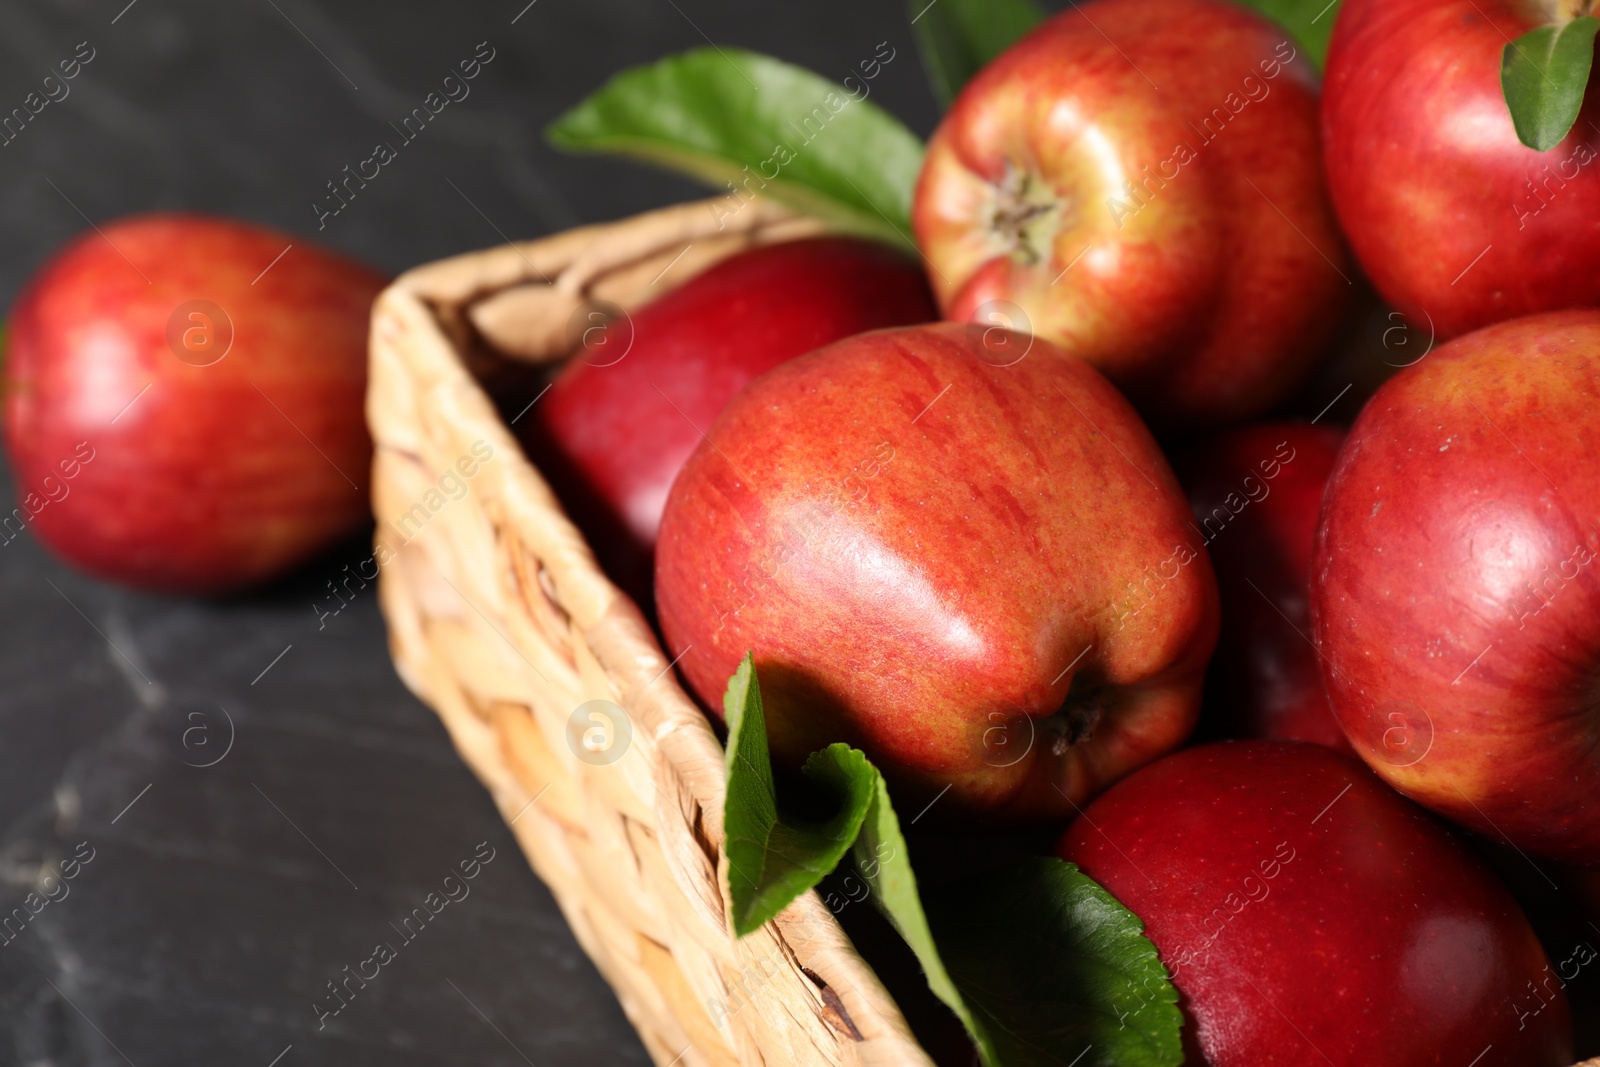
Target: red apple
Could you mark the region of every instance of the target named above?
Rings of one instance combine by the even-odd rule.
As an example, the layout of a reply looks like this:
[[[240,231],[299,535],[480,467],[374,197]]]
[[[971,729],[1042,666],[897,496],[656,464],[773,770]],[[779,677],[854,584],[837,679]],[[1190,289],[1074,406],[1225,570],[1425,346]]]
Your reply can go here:
[[[1593,208],[1600,196],[1600,90],[1591,84],[1584,110],[1565,141],[1542,154],[1519,143],[1503,94],[1500,65],[1506,44],[1565,11],[1590,5],[1480,0],[1345,0],[1338,15],[1328,55],[1322,117],[1328,179],[1338,215],[1357,258],[1380,292],[1416,325],[1446,339],[1497,321],[1541,311],[1600,304],[1600,217]]]
[[[1392,785],[1436,811],[1524,850],[1587,865],[1600,865],[1600,761],[1600,568],[1593,566],[1600,548],[1600,471],[1593,459],[1600,450],[1600,311],[1569,311],[1514,320],[1456,339],[1391,380],[1367,403],[1342,451],[1325,496],[1312,582],[1312,621],[1332,705],[1359,753]]]
[[[1317,122],[1316,76],[1281,28],[1225,0],[1094,0],[1065,10],[993,61],[966,85],[931,141],[915,196],[913,222],[947,318],[1025,326],[1094,363],[1153,421],[1223,425],[1282,401],[1309,370],[1350,289],[1342,246],[1323,184]]]
[[[1288,422],[1258,424],[1225,432],[1183,453],[1175,462],[1217,574],[1222,604],[1222,624],[1217,649],[1208,672],[1202,727],[1230,736],[1313,741],[1350,752],[1351,748],[1325,697],[1315,649],[1310,640],[1309,597],[1312,552],[1321,497],[1345,431],[1339,427]]]
[[[1111,781],[1182,742],[1192,726],[1217,615],[1215,582],[1175,480],[1150,435],[1126,401],[1092,368],[1045,341],[972,325],[947,324],[862,334],[783,365],[757,380],[728,406],[673,484],[657,549],[657,603],[667,644],[695,693],[714,710],[744,651],[754,650],[774,752],[790,765],[835,740],[859,745],[911,796],[935,797],[948,788],[947,808],[1019,818],[1059,818]]]
[[[96,575],[158,591],[215,594],[254,585],[294,567],[361,525],[369,513],[366,489],[371,448],[363,417],[368,309],[385,282],[383,276],[297,237],[230,220],[159,213],[111,223],[70,243],[33,277],[13,308],[5,370],[5,435],[20,504],[4,523],[7,541],[26,527],[59,556]]]
[[[725,404],[753,379],[774,366],[826,344],[865,330],[930,321],[938,315],[919,264],[879,243],[844,237],[823,237],[771,245],[732,256],[633,314],[629,323],[608,330],[606,347],[583,348],[535,409],[528,436],[532,449],[595,541],[606,564],[621,577],[645,569],[642,587],[648,588],[648,566],[667,493],[676,474]]]
[[[1192,748],[1152,764],[1105,793],[1070,827],[1057,849],[1141,918],[1179,993],[1189,1065],[1212,1067],[1321,1064],[1486,1067],[1560,1067],[1572,1061],[1571,1018],[1562,986],[1524,915],[1506,889],[1440,827],[1351,759],[1311,743],[1247,741]],[[1127,991],[1122,1009],[1133,1019],[1145,1001],[1137,989]]]

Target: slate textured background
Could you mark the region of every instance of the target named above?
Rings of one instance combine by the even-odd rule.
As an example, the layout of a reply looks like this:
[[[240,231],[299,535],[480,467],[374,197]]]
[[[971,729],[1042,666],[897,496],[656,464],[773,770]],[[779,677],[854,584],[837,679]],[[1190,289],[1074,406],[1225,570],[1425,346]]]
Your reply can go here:
[[[0,955],[0,1063],[41,1067],[249,1064],[254,1066],[646,1063],[633,1032],[436,722],[395,679],[374,597],[360,599],[320,629],[312,606],[341,567],[367,555],[357,540],[273,589],[244,599],[204,604],[134,594],[68,572],[25,534],[0,550],[0,912],[20,904],[37,872],[87,841],[95,857]],[[772,52],[838,78],[887,40],[897,55],[874,84],[875,97],[926,135],[936,115],[897,0],[766,5],[717,0],[405,0],[0,0],[0,112],[9,112],[85,40],[95,59],[0,155],[0,296],[7,304],[50,251],[94,222],[148,209],[204,209],[275,225],[394,270],[511,237],[530,237],[687,198],[697,188],[624,163],[561,157],[540,143],[542,126],[617,69],[712,40]],[[497,851],[462,902],[450,905],[322,1032],[310,1004],[346,964],[354,965],[480,841]],[[318,234],[313,202],[343,167],[366,157],[396,122],[485,40],[496,55],[477,80]]]

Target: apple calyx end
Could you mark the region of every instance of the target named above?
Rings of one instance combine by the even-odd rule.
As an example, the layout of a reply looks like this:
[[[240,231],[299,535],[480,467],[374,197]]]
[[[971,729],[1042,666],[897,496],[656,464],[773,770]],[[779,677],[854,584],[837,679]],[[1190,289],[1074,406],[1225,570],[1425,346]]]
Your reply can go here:
[[[1054,189],[1036,172],[1017,166],[1007,158],[1001,179],[993,188],[993,209],[989,222],[992,234],[1006,254],[1029,267],[1048,260],[1052,253],[1054,232],[1059,228],[1059,216],[1064,206]]]
[[[1048,740],[1047,747],[1050,754],[1059,758],[1075,747],[1091,740],[1113,701],[1110,691],[1102,685],[1090,684],[1072,685],[1059,708],[1044,721],[1044,732]]]

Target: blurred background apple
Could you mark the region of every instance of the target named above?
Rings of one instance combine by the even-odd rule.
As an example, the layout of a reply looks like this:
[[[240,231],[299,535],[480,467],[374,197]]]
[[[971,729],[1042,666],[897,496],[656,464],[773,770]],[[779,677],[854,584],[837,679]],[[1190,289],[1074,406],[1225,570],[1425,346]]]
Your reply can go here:
[[[366,493],[371,446],[363,418],[368,314],[385,276],[299,238],[248,224],[195,215],[162,213],[114,222],[79,236],[36,274],[13,307],[4,377],[6,443],[21,499],[5,522],[12,536],[25,525],[57,554],[89,572],[120,582],[165,592],[215,594],[245,588],[282,574],[358,527],[370,512]]]
[[[821,346],[867,330],[930,321],[939,316],[921,265],[906,253],[860,238],[822,237],[765,246],[732,256],[630,315],[628,323],[606,330],[604,346],[583,344],[531,415],[523,440],[577,518],[607,571],[642,604],[650,603],[653,552],[661,515],[673,479],[728,401],[760,373]]]
[[[1222,606],[1222,624],[1217,648],[1207,672],[1206,698],[1199,729],[1204,738],[1243,737],[1313,741],[1353,753],[1325,697],[1315,648],[1310,641],[1309,600],[1311,557],[1322,494],[1345,430],[1338,426],[1276,421],[1237,427],[1174,453],[1174,468],[1185,488],[1217,575]]]

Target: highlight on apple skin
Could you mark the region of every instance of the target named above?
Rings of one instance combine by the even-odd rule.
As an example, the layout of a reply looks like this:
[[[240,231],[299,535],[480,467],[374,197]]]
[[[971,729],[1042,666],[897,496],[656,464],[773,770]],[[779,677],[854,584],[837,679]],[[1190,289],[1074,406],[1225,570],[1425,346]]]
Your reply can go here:
[[[1566,1067],[1572,1060],[1571,1014],[1563,988],[1523,912],[1503,885],[1427,814],[1389,789],[1357,761],[1320,745],[1303,742],[1235,741],[1187,749],[1136,772],[1098,798],[1068,829],[1056,849],[1140,917],[1178,991],[1188,1063],[1194,1067],[1257,1067],[1262,1064],[1474,1064],[1478,1067]],[[1139,1005],[1137,990],[1126,998],[1130,1015]]]
[[[1356,750],[1384,779],[1411,798],[1494,840],[1507,840],[1529,853],[1592,867],[1600,858],[1600,719],[1594,696],[1600,683],[1600,471],[1593,459],[1600,451],[1600,310],[1554,312],[1494,325],[1445,344],[1380,388],[1357,419],[1330,479],[1318,535],[1312,583],[1312,623],[1329,698]]]
[[[931,140],[915,196],[913,223],[946,317],[1025,328],[1086,358],[1118,385],[1155,427],[1221,425],[1259,413],[1286,398],[1319,356],[1352,291],[1342,243],[1327,196],[1317,121],[1317,76],[1282,29],[1225,0],[1094,0],[1057,14],[987,66],[968,83]]]
[[[1600,88],[1591,80],[1580,116],[1563,142],[1543,153],[1520,143],[1502,92],[1502,50],[1555,13],[1589,6],[1489,0],[1343,0],[1331,39],[1322,104],[1322,125],[1328,181],[1338,216],[1355,256],[1378,290],[1414,324],[1445,340],[1498,321],[1540,312],[1600,304],[1600,126]]]
[[[785,364],[758,379],[727,407],[671,488],[657,548],[656,599],[668,651],[704,705],[716,713],[727,679],[747,649],[754,649],[774,754],[793,766],[818,747],[841,740],[858,745],[910,797],[940,795],[939,816],[984,814],[999,819],[1062,819],[1109,782],[1182,743],[1192,728],[1217,625],[1217,588],[1181,492],[1154,440],[1127,402],[1090,365],[1047,342],[965,323],[864,333]]]
[[[5,368],[5,437],[25,524],[50,550],[83,570],[114,581],[168,593],[220,594],[254,586],[303,563],[370,519],[367,490],[371,445],[364,418],[369,308],[387,279],[367,267],[288,235],[245,223],[191,214],[151,214],[108,223],[68,244],[36,273],[12,310]]]

